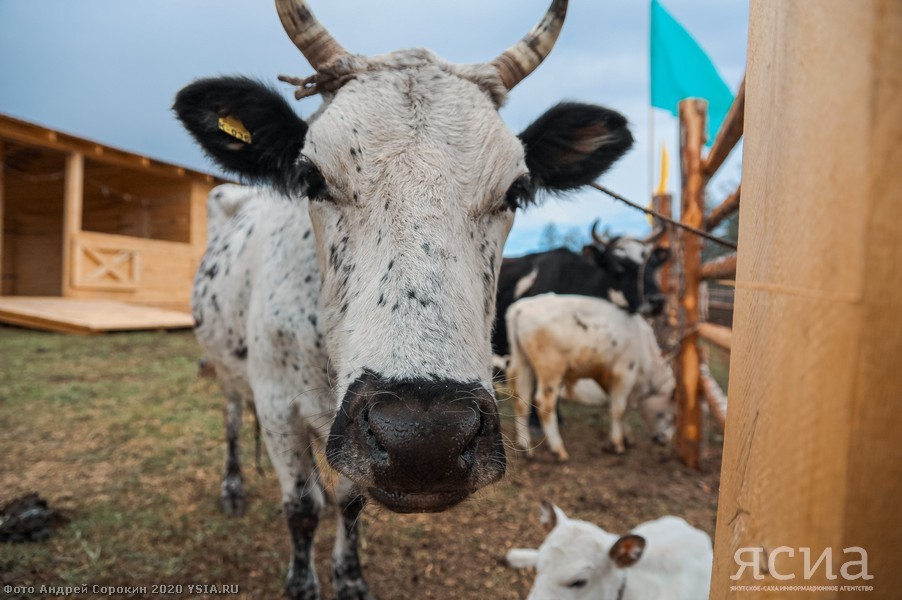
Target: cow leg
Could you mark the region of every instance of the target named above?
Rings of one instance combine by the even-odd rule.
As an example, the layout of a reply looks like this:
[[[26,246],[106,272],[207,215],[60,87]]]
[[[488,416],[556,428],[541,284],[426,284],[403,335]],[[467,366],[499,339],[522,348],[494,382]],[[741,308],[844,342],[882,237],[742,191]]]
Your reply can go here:
[[[350,480],[342,476],[337,487],[336,493],[339,510],[339,519],[333,555],[332,567],[333,583],[337,600],[375,600],[363,578],[358,551],[359,532],[358,525],[365,503],[365,497]]]
[[[318,472],[314,469],[308,474],[297,474],[291,495],[287,495],[283,488],[283,506],[292,543],[292,555],[285,587],[287,596],[293,600],[317,600],[319,596],[319,585],[313,562],[313,541],[325,500]]]
[[[532,404],[519,395],[515,395],[515,420],[517,440],[517,445],[520,449],[525,450],[528,456],[532,456],[531,429],[528,423]]]
[[[526,451],[527,456],[531,456],[532,451],[528,418],[534,395],[534,376],[529,368],[511,364],[508,370],[508,382],[513,393],[515,413],[515,427],[517,439],[517,446],[521,449]]]
[[[258,397],[257,412],[269,456],[278,477],[282,494],[283,508],[292,544],[292,553],[285,585],[286,596],[293,600],[319,600],[320,589],[313,562],[313,540],[326,499],[312,453],[311,434],[302,422],[298,424],[292,404],[264,402]]]
[[[234,516],[242,516],[246,509],[246,500],[240,463],[240,435],[242,423],[244,400],[240,393],[232,389],[226,390],[227,403],[225,411],[226,437],[226,456],[224,476],[221,484],[220,507],[224,514]]]
[[[557,402],[561,387],[560,380],[545,383],[540,387],[537,396],[537,406],[540,420],[551,450],[557,457],[559,461],[567,461],[569,457],[559,432],[557,413]]]
[[[616,454],[622,454],[626,451],[623,426],[623,418],[627,407],[628,397],[628,390],[632,388],[631,383],[627,381],[623,378],[614,381],[609,391],[611,424],[610,439],[609,443],[605,449]]]

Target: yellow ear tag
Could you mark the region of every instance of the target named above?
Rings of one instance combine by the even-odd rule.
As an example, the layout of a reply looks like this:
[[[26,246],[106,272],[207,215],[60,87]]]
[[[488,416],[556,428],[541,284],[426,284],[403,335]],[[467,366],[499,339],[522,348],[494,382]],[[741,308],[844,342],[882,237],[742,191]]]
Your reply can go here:
[[[252,140],[251,134],[239,119],[231,115],[218,118],[219,129],[227,134],[244,142],[250,144]]]

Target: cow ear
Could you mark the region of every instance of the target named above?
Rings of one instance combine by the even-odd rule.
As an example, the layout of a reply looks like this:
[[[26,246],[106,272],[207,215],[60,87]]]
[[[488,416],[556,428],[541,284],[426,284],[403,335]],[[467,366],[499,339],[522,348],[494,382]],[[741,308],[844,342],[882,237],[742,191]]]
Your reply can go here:
[[[271,184],[285,191],[293,191],[296,166],[308,127],[294,112],[283,97],[274,90],[257,81],[241,77],[224,77],[198,80],[185,87],[177,94],[173,108],[178,118],[207,154],[222,168],[252,182]]]
[[[612,547],[609,552],[609,556],[619,568],[624,568],[632,566],[640,559],[644,551],[646,544],[646,540],[642,536],[631,534],[627,534],[619,538]]]
[[[600,106],[570,102],[556,105],[530,125],[519,136],[526,149],[526,162],[533,181],[539,187],[555,193],[575,189],[592,182],[604,172],[632,146],[633,139],[624,116],[617,112]]]
[[[562,510],[548,500],[542,500],[540,504],[540,521],[548,533],[552,531],[557,525],[567,520],[566,516]]]

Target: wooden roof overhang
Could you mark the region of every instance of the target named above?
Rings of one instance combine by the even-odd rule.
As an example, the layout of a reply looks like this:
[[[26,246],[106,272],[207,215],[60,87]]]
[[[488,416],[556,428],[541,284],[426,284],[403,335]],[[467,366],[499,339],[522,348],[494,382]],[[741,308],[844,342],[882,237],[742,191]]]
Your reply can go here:
[[[152,158],[56,130],[0,113],[0,140],[4,139],[60,152],[77,152],[88,158],[109,164],[172,178],[180,178],[203,181],[212,184],[224,183],[230,180],[211,174]]]

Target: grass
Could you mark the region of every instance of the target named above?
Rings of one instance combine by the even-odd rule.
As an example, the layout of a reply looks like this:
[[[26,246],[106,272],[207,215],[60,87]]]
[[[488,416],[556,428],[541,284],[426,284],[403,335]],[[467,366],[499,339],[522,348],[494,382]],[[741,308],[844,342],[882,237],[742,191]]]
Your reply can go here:
[[[144,333],[73,337],[2,327],[0,331],[0,428],[4,430],[0,476],[3,502],[28,491],[36,491],[72,517],[72,522],[46,544],[0,546],[0,581],[13,584],[144,583],[179,579],[191,571],[184,558],[192,549],[228,535],[231,524],[216,515],[213,491],[222,460],[222,403],[215,383],[197,377],[198,347],[190,333]],[[189,524],[193,527],[189,537],[180,534]]]

